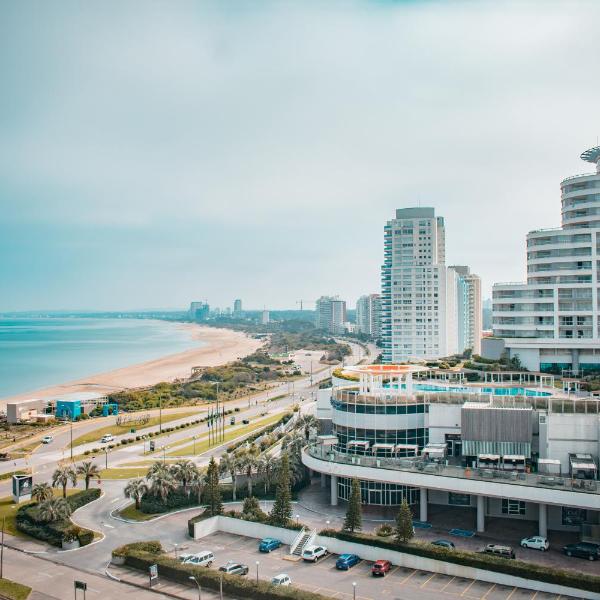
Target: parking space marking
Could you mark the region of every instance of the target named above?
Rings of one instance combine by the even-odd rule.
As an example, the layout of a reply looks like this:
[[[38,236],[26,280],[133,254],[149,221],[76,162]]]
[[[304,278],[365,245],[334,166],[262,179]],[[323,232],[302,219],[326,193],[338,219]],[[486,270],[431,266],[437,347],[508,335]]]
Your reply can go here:
[[[511,591],[507,598],[506,599],[506,600],[510,600],[510,599],[517,589],[515,586]]]
[[[401,567],[397,566],[395,567],[394,567],[389,571],[388,575],[392,575]]]
[[[436,573],[433,573],[427,580],[420,585],[421,589],[423,587],[433,579],[436,575]]]
[[[400,585],[402,585],[406,583],[417,571],[415,568],[407,577],[405,577],[400,583]]]
[[[496,588],[496,584],[494,583],[491,588],[489,588],[481,598],[481,600],[485,600],[486,596],[493,590]]]
[[[472,580],[472,581],[469,585],[460,595],[462,596],[472,587],[476,580]]]
[[[444,591],[448,585],[454,581],[455,577],[454,575],[441,589],[440,591]]]

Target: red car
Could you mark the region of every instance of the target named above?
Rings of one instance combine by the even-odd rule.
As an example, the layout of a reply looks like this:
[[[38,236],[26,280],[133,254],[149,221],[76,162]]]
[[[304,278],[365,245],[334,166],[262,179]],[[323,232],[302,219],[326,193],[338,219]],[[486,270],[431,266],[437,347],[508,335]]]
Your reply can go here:
[[[386,573],[390,571],[392,565],[390,561],[386,560],[377,560],[372,566],[371,572],[373,576],[385,576]]]

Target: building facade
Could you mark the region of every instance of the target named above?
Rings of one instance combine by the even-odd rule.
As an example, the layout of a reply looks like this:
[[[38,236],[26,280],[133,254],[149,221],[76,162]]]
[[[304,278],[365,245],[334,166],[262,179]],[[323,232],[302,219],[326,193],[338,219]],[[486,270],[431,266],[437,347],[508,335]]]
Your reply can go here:
[[[381,325],[381,298],[379,294],[370,294],[362,296],[357,300],[356,309],[356,331],[372,337],[374,339],[378,339],[380,335]]]
[[[242,300],[240,299],[236,299],[234,300],[233,313],[234,317],[241,317],[242,315]]]
[[[332,505],[348,499],[352,477],[360,479],[362,504],[385,506],[401,504],[403,498],[417,507],[420,520],[427,522],[430,505],[443,505],[475,509],[474,530],[484,531],[487,517],[537,521],[540,535],[548,536],[548,530],[578,531],[583,539],[600,541],[600,482],[598,478],[598,458],[600,454],[600,401],[596,398],[576,398],[558,394],[553,386],[553,377],[544,388],[538,382],[529,387],[517,387],[509,382],[490,393],[487,388],[460,384],[442,386],[425,368],[412,365],[360,365],[344,369],[344,379],[333,379],[333,389],[319,391],[316,414],[323,434],[313,438],[303,453],[303,463],[321,476],[321,484],[330,494]]]
[[[562,223],[560,228],[530,231],[527,237],[527,281],[523,283],[498,283],[493,286],[493,335],[504,339],[505,350],[510,358],[517,358],[528,370],[560,373],[569,372],[576,374],[600,371],[600,300],[599,296],[600,258],[600,146],[583,152],[581,158],[596,165],[596,173],[572,176],[561,182]]]
[[[191,320],[196,321],[203,321],[209,318],[210,313],[210,309],[209,305],[205,302],[191,302],[189,312],[189,316]]]
[[[469,266],[457,265],[448,267],[449,274],[447,288],[447,298],[451,299],[447,312],[448,316],[449,342],[449,354],[456,352],[462,353],[469,348],[475,354],[481,354],[482,319],[481,279],[478,275],[471,273]],[[455,340],[455,351],[450,347]]]
[[[318,329],[322,329],[332,334],[343,334],[345,331],[345,324],[347,320],[346,311],[346,302],[338,297],[326,296],[322,296],[316,302],[316,318],[315,325]]]

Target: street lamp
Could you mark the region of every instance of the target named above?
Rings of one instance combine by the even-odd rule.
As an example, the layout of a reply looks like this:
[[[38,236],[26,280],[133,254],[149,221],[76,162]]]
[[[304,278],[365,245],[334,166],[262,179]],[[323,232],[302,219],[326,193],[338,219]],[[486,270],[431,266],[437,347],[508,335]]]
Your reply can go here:
[[[353,589],[353,600],[356,600],[356,589],[357,583],[355,582],[352,583]]]
[[[259,578],[259,567],[260,561],[257,560],[256,563],[256,581],[258,584]]]
[[[178,545],[177,543],[173,543],[174,546],[175,558],[177,561],[178,555],[177,557]]]
[[[108,447],[104,447],[105,457],[105,469],[108,469]]]
[[[202,600],[201,589],[200,583],[197,580],[195,576],[190,576],[189,579],[195,582],[198,588],[198,600]]]
[[[193,453],[195,456],[196,452],[196,435],[194,435],[193,438]]]
[[[166,450],[170,447],[165,445],[164,447],[163,445],[163,464],[165,463],[166,459]]]
[[[299,521],[299,515],[297,514],[295,516],[296,520],[296,524],[298,527]]]

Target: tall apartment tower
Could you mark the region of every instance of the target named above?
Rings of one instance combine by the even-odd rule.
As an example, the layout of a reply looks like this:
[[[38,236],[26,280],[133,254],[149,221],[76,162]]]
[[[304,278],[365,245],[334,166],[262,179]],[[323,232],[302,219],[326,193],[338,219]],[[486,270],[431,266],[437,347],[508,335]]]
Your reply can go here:
[[[356,307],[356,328],[357,332],[365,334],[375,339],[379,338],[381,327],[381,298],[379,294],[370,294],[362,296],[357,300]]]
[[[495,336],[504,338],[504,346],[510,358],[517,357],[526,368],[534,371],[555,372],[570,371],[576,374],[600,371],[600,313],[599,309],[600,259],[600,146],[584,151],[580,158],[596,165],[596,172],[566,178],[561,183],[562,222],[560,228],[530,231],[527,236],[527,283],[494,284],[493,289],[493,330]]]
[[[481,354],[482,318],[481,280],[478,275],[471,273],[468,266],[457,265],[448,267],[447,298],[454,298],[454,312],[448,311],[448,338],[449,342],[448,353],[461,353],[470,348],[474,354]],[[453,338],[456,340],[456,348],[450,348]]]
[[[333,334],[341,334],[345,332],[346,312],[346,302],[337,297],[327,296],[322,296],[316,302],[316,320],[315,324],[318,329],[322,329]]]
[[[445,228],[443,217],[435,217],[435,211],[433,207],[419,208],[397,209],[395,218],[389,221],[384,228],[384,262],[382,268],[381,325],[384,363],[394,363],[421,358],[430,359],[447,355],[446,314]]]
[[[240,317],[242,314],[242,300],[240,299],[235,299],[234,301],[233,314],[236,317]]]

